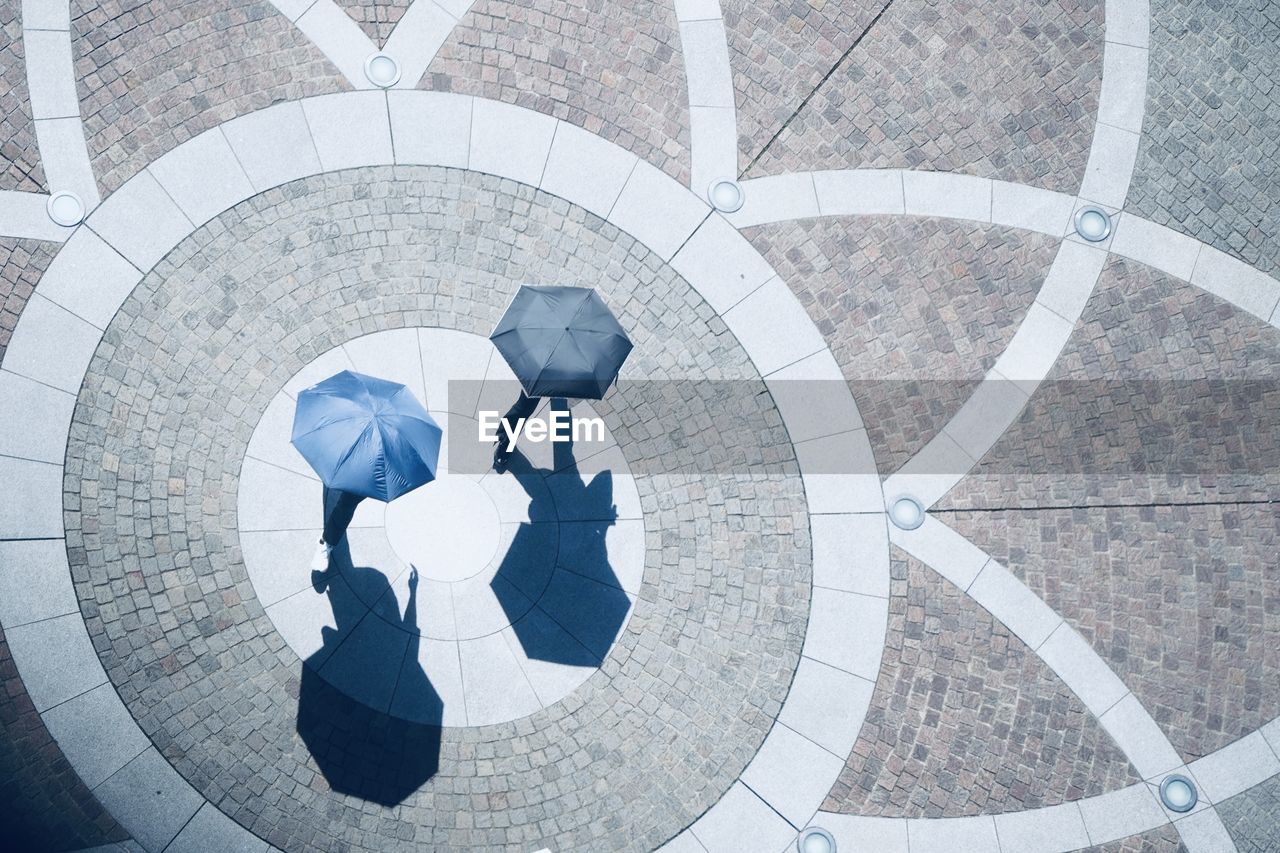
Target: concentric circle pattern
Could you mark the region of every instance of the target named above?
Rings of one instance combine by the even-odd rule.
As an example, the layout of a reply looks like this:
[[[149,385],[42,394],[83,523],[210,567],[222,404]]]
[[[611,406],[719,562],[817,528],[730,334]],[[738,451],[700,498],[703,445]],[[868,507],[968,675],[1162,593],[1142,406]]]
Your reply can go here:
[[[624,629],[641,586],[645,562],[645,526],[636,481],[608,431],[552,444],[526,439],[503,472],[493,470],[475,417],[504,391],[513,396],[520,386],[483,336],[438,328],[403,328],[365,334],[323,354],[302,369],[269,403],[248,444],[238,489],[237,510],[244,563],[258,600],[285,641],[327,683],[374,710],[426,725],[476,726],[518,719],[559,701],[595,673]],[[446,428],[435,479],[389,503],[364,501],[325,569],[311,566],[321,531],[321,484],[289,440],[295,394],[324,373],[342,369],[366,370],[404,382]],[[570,407],[558,399],[533,416],[545,422],[553,408],[583,419],[595,417],[588,401]]]
[[[886,853],[1248,853],[1280,850],[1280,239],[1280,0],[811,0],[807,3],[601,0],[0,0],[0,846],[21,850],[314,851],[789,853],[812,846]],[[431,480],[387,503],[366,499],[330,552],[322,549],[324,486],[290,440],[300,392],[345,369],[405,385],[443,429]],[[600,401],[541,401],[536,419],[567,415],[599,425],[555,443],[526,434],[505,466],[484,433],[520,387],[489,335],[524,284],[591,287],[635,346]]]
[[[615,491],[619,515],[644,520],[644,565],[633,614],[595,673],[568,697],[513,723],[443,730],[395,718],[351,699],[305,666],[264,609],[244,564],[257,558],[243,491],[260,462],[247,452],[263,412],[304,366],[375,329],[455,329],[475,336],[491,327],[520,281],[571,278],[594,284],[614,310],[634,324],[631,370],[675,378],[710,351],[729,375],[752,376],[751,364],[679,276],[641,246],[590,214],[533,190],[489,177],[451,170],[386,168],[339,173],[301,181],[257,196],[198,230],[143,281],[109,327],[86,378],[68,448],[66,508],[70,555],[81,607],[108,674],[144,730],[195,788],[280,847],[373,847],[383,843],[360,828],[367,801],[403,804],[381,817],[424,846],[526,850],[546,838],[563,847],[648,850],[676,833],[723,795],[764,738],[799,660],[809,582],[808,522],[798,477],[717,475],[699,460],[722,436],[676,457],[636,425],[605,415],[622,458],[645,463],[632,500]],[[461,804],[477,797],[504,803],[504,823],[482,829],[462,823]],[[792,453],[783,430],[743,432],[780,459]],[[736,566],[733,595],[713,594],[713,560]],[[315,524],[317,487],[300,502],[277,500],[278,506]],[[757,397],[753,424],[777,422],[768,397]],[[590,789],[609,799],[611,820],[601,824]],[[714,399],[693,399],[690,407],[716,407]],[[450,228],[461,217],[470,223],[460,236]]]

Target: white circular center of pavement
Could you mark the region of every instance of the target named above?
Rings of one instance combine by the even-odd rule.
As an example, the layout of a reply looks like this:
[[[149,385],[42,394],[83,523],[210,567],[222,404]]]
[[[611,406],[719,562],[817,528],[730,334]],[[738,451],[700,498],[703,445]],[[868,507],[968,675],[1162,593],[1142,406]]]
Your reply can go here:
[[[476,480],[467,477],[445,475],[387,504],[385,515],[386,532],[394,551],[403,562],[416,568],[422,578],[446,583],[464,580],[481,572],[491,563],[500,540],[500,519],[493,501]]]

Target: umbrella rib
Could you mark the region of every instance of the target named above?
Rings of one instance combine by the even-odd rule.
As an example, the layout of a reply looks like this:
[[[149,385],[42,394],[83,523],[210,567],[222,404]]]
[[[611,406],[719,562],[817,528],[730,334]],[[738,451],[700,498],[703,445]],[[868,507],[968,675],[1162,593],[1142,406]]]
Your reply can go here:
[[[291,442],[300,440],[316,432],[350,420],[356,420],[368,414],[362,412],[325,421],[316,425],[302,434],[295,436],[291,436]]]

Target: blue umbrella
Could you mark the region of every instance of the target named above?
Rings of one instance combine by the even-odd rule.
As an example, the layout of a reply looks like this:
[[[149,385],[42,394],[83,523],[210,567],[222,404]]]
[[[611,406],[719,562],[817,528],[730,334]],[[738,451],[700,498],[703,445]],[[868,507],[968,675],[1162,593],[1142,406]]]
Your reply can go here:
[[[601,399],[615,379],[632,346],[625,332],[598,294],[590,288],[563,286],[526,286],[521,287],[490,337],[519,380],[526,394],[532,397],[562,397],[584,399]]]
[[[404,385],[345,370],[305,390],[298,395],[291,441],[327,486],[388,502],[434,479],[443,430]]]

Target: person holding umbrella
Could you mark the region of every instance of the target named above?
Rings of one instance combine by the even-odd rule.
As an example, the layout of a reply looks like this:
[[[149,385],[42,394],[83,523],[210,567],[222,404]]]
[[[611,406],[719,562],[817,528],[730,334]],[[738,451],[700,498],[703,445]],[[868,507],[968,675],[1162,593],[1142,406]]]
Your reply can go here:
[[[502,418],[505,430],[499,430],[494,453],[494,470],[504,471],[515,448],[514,436],[518,422],[533,415],[542,397],[601,399],[615,380],[622,365],[633,346],[626,333],[594,289],[568,286],[536,286],[522,285],[490,337],[518,379],[522,389],[519,398]]]
[[[328,570],[332,549],[341,542],[360,502],[368,497],[388,502],[435,479],[443,430],[404,385],[345,370],[305,390],[298,396],[291,441],[323,481],[323,533],[310,568],[318,573]]]

